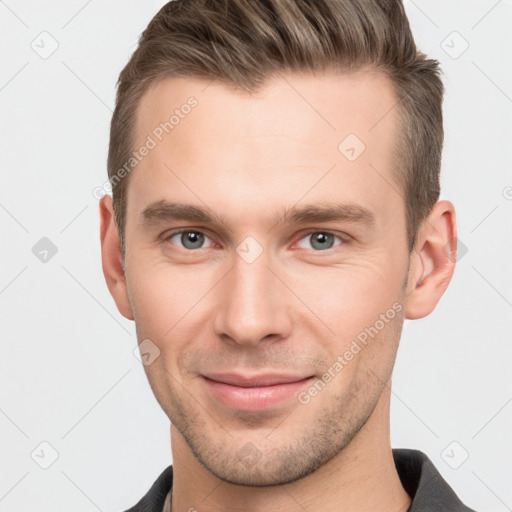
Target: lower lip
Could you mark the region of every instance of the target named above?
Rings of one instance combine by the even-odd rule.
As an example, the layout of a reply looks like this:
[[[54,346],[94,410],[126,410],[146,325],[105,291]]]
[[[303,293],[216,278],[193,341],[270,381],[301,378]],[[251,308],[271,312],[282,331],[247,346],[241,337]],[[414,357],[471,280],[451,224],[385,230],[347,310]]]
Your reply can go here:
[[[269,409],[277,405],[281,402],[289,398],[314,379],[314,377],[307,378],[300,381],[278,384],[270,386],[250,387],[243,387],[227,384],[202,377],[212,395],[214,396],[227,406],[234,409],[253,411]]]

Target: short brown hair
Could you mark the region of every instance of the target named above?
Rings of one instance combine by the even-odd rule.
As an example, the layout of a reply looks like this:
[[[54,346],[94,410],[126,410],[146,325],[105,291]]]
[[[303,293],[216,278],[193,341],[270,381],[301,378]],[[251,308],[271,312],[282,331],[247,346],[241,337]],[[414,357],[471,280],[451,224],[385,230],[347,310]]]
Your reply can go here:
[[[441,157],[443,142],[442,104],[444,91],[439,63],[417,50],[401,0],[172,0],[160,9],[140,36],[138,47],[119,76],[115,109],[112,117],[108,161],[108,174],[112,188],[115,217],[120,236],[123,259],[125,254],[125,228],[128,176],[119,179],[118,171],[129,158],[133,148],[137,106],[148,87],[160,79],[168,77],[187,77],[218,81],[249,93],[258,91],[272,75],[281,71],[297,72],[348,71],[370,66],[385,73],[392,81],[398,100],[396,104],[400,128],[395,151],[395,176],[405,203],[408,250],[414,250],[419,227],[439,198]]]

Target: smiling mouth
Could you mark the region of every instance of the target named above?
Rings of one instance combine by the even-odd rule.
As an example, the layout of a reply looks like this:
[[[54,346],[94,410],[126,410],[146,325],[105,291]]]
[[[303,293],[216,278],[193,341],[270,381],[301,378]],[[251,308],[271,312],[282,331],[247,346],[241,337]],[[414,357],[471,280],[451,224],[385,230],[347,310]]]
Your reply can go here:
[[[201,376],[211,396],[228,407],[234,409],[255,411],[269,409],[274,407],[289,399],[313,380],[314,376],[308,376],[277,374],[268,374],[250,377],[246,377],[238,374],[213,374]]]

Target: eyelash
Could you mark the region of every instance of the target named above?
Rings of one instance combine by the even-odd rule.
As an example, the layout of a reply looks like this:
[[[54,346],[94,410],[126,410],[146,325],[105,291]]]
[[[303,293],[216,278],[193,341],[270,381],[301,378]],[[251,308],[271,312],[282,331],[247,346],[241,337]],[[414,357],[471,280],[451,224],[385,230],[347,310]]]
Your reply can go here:
[[[317,230],[311,230],[301,236],[300,241],[309,236],[315,233],[320,233],[329,235],[333,235],[333,236],[341,241],[341,243],[331,248],[324,250],[325,251],[310,249],[315,253],[328,253],[343,245],[345,245],[348,241],[348,235],[342,236],[338,235],[332,231],[315,229]],[[198,229],[192,229],[188,228],[175,231],[170,233],[164,237],[164,242],[169,242],[172,237],[185,233],[197,233],[201,234],[210,239],[212,239],[206,233]],[[208,247],[204,248],[202,247],[198,249],[194,249],[178,248],[181,250],[192,253],[193,252],[198,252],[203,249],[207,249]]]

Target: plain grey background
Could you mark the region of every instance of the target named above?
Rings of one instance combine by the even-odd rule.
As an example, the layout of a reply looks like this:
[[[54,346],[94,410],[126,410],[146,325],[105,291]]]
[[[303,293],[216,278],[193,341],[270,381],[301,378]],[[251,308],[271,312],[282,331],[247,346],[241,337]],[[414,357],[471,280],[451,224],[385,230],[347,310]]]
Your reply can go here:
[[[2,163],[0,189],[1,251],[0,297],[1,302],[0,509],[4,512],[34,511],[121,511],[136,503],[164,468],[171,463],[169,421],[156,402],[134,350],[137,346],[133,323],[120,316],[105,285],[100,262],[98,202],[92,191],[106,181],[107,145],[117,77],[135,47],[138,36],[164,1],[61,0],[48,3],[0,1],[1,58],[0,79]],[[419,48],[442,63],[446,89],[442,197],[453,202],[457,211],[460,253],[454,278],[434,313],[425,319],[406,322],[394,373],[391,418],[392,446],[422,449],[469,507],[488,512],[512,510],[512,456],[511,306],[512,115],[512,2],[508,0],[408,0],[406,8]]]

